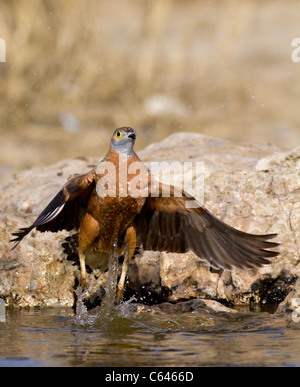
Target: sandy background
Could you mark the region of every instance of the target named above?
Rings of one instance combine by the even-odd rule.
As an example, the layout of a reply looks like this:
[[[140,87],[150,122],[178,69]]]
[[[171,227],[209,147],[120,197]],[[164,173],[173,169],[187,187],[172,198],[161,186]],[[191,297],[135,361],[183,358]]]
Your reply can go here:
[[[289,149],[300,143],[300,64],[292,61],[292,40],[300,36],[300,0],[279,1],[221,0],[215,1],[171,0],[0,0],[0,38],[6,42],[6,62],[0,63],[0,184],[4,184],[19,170],[36,166],[47,165],[67,157],[102,156],[106,152],[112,131],[118,126],[132,126],[138,131],[137,150],[176,131],[196,132],[233,140],[237,142],[269,142]]]

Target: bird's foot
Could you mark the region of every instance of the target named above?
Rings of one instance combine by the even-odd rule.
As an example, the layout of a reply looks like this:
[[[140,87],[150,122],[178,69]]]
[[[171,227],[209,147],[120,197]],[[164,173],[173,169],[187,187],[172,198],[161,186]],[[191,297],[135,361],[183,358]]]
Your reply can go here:
[[[83,293],[86,287],[86,278],[84,277],[82,277],[81,282],[81,289]]]

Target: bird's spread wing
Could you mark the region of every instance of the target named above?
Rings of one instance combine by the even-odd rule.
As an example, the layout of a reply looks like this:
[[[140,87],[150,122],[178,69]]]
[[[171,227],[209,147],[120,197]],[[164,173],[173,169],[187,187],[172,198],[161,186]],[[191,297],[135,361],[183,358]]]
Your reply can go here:
[[[270,263],[267,258],[277,256],[278,252],[267,250],[279,245],[268,240],[274,238],[277,234],[257,235],[245,233],[227,225],[208,212],[201,204],[196,208],[189,204],[196,204],[196,200],[185,192],[172,186],[169,197],[164,197],[163,192],[165,185],[158,182],[158,197],[148,197],[142,210],[136,219],[137,229],[137,245],[143,245],[144,250],[164,251],[182,253],[191,250],[200,258],[209,262],[213,267],[231,270],[233,266],[243,269]]]
[[[11,234],[15,237],[10,241],[15,243],[14,248],[18,245],[23,238],[34,228],[42,232],[47,231],[56,232],[62,230],[66,230],[68,231],[79,228],[81,220],[85,212],[88,200],[96,183],[95,180],[95,171],[93,170],[86,174],[76,176],[67,182],[41,213],[31,226],[26,228],[21,228],[18,232]]]

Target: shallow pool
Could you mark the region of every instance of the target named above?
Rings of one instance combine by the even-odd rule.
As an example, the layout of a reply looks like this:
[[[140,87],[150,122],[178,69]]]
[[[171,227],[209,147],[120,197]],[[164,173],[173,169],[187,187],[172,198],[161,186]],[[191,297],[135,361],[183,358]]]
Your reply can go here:
[[[133,310],[127,307],[119,306],[119,308],[112,318],[103,323],[93,320],[85,321],[84,317],[77,318],[72,309],[7,309],[6,322],[0,324],[0,366],[170,366],[300,366],[300,326],[290,326],[283,319],[267,313],[258,313],[212,314],[195,311],[188,313],[168,313],[168,310],[153,312],[150,307],[137,312],[136,305]]]

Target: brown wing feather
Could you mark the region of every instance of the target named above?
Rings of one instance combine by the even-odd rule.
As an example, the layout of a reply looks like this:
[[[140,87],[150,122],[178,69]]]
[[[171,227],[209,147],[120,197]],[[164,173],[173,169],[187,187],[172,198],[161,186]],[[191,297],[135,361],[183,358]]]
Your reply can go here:
[[[270,263],[267,258],[277,256],[278,252],[267,250],[279,245],[268,240],[274,238],[277,234],[259,235],[249,234],[238,230],[225,224],[200,205],[196,208],[189,208],[188,202],[196,202],[194,198],[181,191],[181,197],[178,197],[178,188],[171,187],[170,197],[163,197],[162,193],[165,186],[160,183],[156,183],[159,187],[159,197],[148,197],[141,212],[136,218],[138,244],[143,245],[144,250],[152,250],[182,253],[192,250],[198,257],[207,261],[213,266],[217,268],[221,267],[230,271],[234,266],[243,269]]]
[[[69,231],[74,229],[78,229],[83,216],[84,215],[86,206],[93,189],[95,187],[94,170],[93,170],[86,174],[76,176],[67,182],[41,213],[33,223],[32,225],[26,228],[21,228],[18,232],[11,234],[15,237],[10,241],[15,243],[13,250],[29,232],[34,228],[42,232],[47,231],[56,232],[61,230],[65,230]]]

